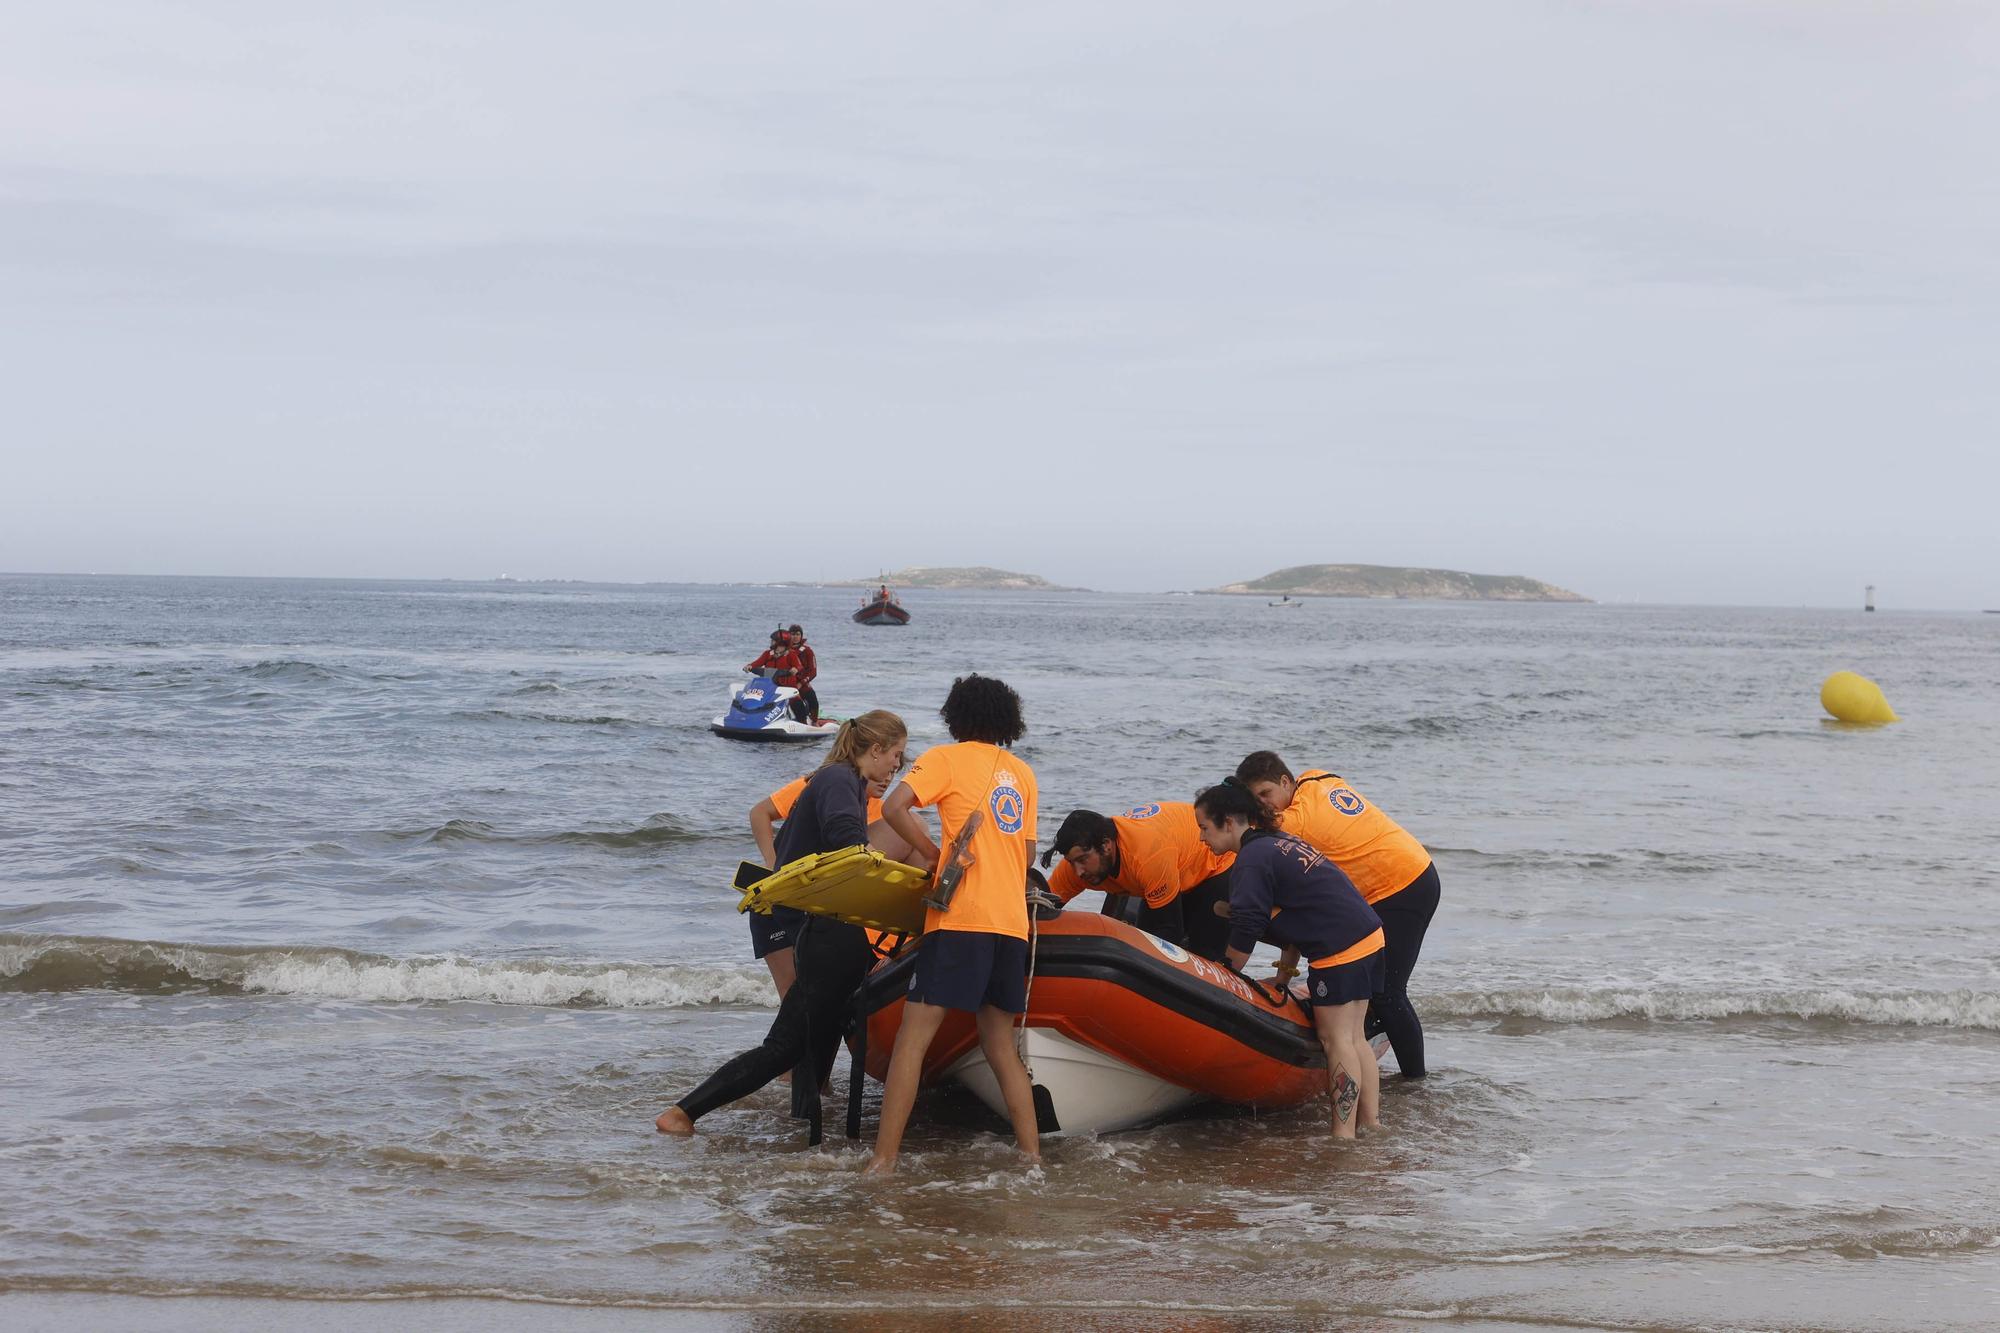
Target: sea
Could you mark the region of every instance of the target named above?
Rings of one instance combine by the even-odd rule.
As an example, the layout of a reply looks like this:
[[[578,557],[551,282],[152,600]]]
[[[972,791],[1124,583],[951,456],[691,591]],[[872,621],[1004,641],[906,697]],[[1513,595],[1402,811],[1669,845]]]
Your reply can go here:
[[[1296,610],[1216,596],[908,591],[909,627],[851,624],[858,593],[830,588],[16,576],[0,577],[0,1315],[8,1327],[564,1327],[1215,1330],[1245,1328],[1945,1329],[2000,1326],[2000,617],[1912,611],[1312,600]],[[1022,1168],[1001,1125],[961,1090],[926,1093],[895,1179],[861,1179],[880,1089],[868,1088],[864,1139],[809,1148],[779,1086],[706,1118],[689,1142],[657,1135],[653,1116],[765,1029],[775,1000],[729,888],[758,800],[818,762],[816,750],[730,742],[708,728],[772,627],[800,621],[811,634],[827,711],[897,710],[920,748],[946,739],[937,710],[957,674],[999,675],[1022,695],[1045,836],[1066,812],[1189,798],[1256,747],[1338,772],[1433,850],[1443,897],[1410,989],[1428,1031],[1429,1078],[1385,1077],[1385,1133],[1336,1144],[1323,1103],[1277,1114],[1212,1110],[1132,1132],[1050,1140],[1041,1169]],[[1878,680],[1902,721],[1854,728],[1822,714],[1819,682],[1841,668]]]

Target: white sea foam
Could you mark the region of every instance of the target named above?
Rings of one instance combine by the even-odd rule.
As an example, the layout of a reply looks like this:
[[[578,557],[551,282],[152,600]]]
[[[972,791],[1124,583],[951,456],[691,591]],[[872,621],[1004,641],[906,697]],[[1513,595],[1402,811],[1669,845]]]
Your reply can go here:
[[[399,959],[335,949],[230,947],[73,937],[0,935],[0,984],[15,990],[65,991],[91,989],[153,993],[208,989],[379,1002],[451,1001],[551,1007],[665,1009],[715,1005],[770,1005],[775,998],[763,969],[693,964],[620,964],[537,960],[480,960],[451,956]]]
[[[1731,992],[1678,988],[1634,989],[1553,988],[1537,990],[1469,991],[1426,994],[1417,1000],[1425,1015],[1468,1017],[1523,1017],[1561,1023],[1579,1023],[1634,1018],[1662,1021],[1700,1021],[1747,1017],[1787,1018],[1895,1026],[1934,1026],[2000,1030],[2000,995],[1960,989],[1948,991],[1868,992],[1837,988]]]

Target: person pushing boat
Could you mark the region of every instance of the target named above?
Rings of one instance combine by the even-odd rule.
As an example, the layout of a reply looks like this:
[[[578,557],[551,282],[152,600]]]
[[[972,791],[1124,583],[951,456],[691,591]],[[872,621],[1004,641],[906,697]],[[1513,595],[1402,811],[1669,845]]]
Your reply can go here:
[[[1309,769],[1296,778],[1277,753],[1254,751],[1238,764],[1235,775],[1276,819],[1278,828],[1315,846],[1347,875],[1382,920],[1387,944],[1382,987],[1371,1001],[1369,1027],[1387,1035],[1404,1078],[1423,1078],[1427,1072],[1422,1025],[1407,995],[1407,985],[1439,901],[1440,882],[1433,858],[1421,843],[1340,777],[1321,769]]]
[[[1090,810],[1071,811],[1040,860],[1046,868],[1058,854],[1063,858],[1049,876],[1049,887],[1065,904],[1087,889],[1102,889],[1107,896],[1105,911],[1212,962],[1223,958],[1228,939],[1228,877],[1234,855],[1213,853],[1201,840],[1192,805],[1184,802],[1151,802],[1110,818]],[[1125,897],[1140,900],[1137,915],[1128,917],[1123,910]]]
[[[1334,1137],[1349,1140],[1360,1129],[1379,1127],[1379,1066],[1364,1033],[1368,1000],[1380,984],[1385,947],[1381,922],[1349,879],[1326,857],[1298,837],[1277,831],[1274,817],[1234,775],[1199,794],[1193,804],[1202,839],[1214,853],[1236,855],[1230,874],[1231,922],[1226,961],[1241,972],[1259,940],[1268,939],[1282,946],[1281,983],[1301,956],[1309,961],[1307,990],[1317,1036],[1326,1055]]]
[[[853,995],[877,958],[866,932],[859,926],[824,917],[811,917],[799,930],[795,944],[796,974],[761,1045],[732,1058],[693,1091],[655,1118],[658,1131],[680,1137],[695,1133],[695,1122],[709,1111],[752,1093],[810,1057],[810,1081],[794,1080],[794,1095],[812,1098],[829,1075],[841,1036],[847,1029]],[[842,723],[824,765],[809,778],[776,837],[773,860],[782,865],[815,853],[832,852],[866,843],[866,801],[869,784],[885,785],[904,764],[906,726],[896,714],[877,709]]]
[[[913,847],[920,865],[936,869],[922,938],[886,1073],[877,1141],[867,1173],[893,1173],[920,1082],[925,1054],[950,1010],[973,1013],[980,1047],[1002,1091],[1017,1144],[1030,1163],[1039,1163],[1039,1139],[1030,1078],[1014,1042],[1013,1018],[1027,1010],[1028,924],[1025,890],[1036,834],[1038,787],[1032,768],[1008,749],[1026,730],[1017,693],[999,680],[973,674],[955,680],[940,713],[954,742],[926,751],[884,801],[884,819]],[[935,805],[947,854],[934,844],[913,810]]]

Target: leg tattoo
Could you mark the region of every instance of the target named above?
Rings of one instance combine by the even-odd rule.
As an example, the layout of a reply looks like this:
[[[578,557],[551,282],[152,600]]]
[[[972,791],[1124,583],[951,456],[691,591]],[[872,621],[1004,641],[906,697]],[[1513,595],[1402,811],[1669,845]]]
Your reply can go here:
[[[1332,1085],[1332,1098],[1335,1115],[1338,1122],[1344,1125],[1351,1120],[1359,1097],[1359,1085],[1348,1074],[1343,1066],[1335,1066]]]

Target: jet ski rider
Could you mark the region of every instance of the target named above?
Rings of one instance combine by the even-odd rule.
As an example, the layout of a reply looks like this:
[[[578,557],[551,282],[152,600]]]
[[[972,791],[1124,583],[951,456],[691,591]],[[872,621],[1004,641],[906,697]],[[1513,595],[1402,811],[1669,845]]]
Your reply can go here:
[[[811,684],[817,677],[816,655],[811,647],[807,645],[805,632],[799,624],[793,623],[788,630],[788,642],[797,660],[797,669],[792,685],[799,693],[792,706],[795,719],[818,725],[820,718],[819,699]]]
[[[744,666],[743,671],[771,679],[778,686],[796,688],[795,684],[800,668],[800,658],[793,648],[787,630],[781,628],[773,631],[770,638],[770,646],[760,655]]]
[[[1090,810],[1071,811],[1040,860],[1046,868],[1058,853],[1064,859],[1049,876],[1049,888],[1066,903],[1087,889],[1102,889],[1106,895],[1104,913],[1132,922],[1155,936],[1215,962],[1223,959],[1229,936],[1228,877],[1234,854],[1215,854],[1201,840],[1192,805],[1182,802],[1151,802],[1110,818]]]
[[[1272,939],[1283,947],[1281,977],[1301,955],[1310,960],[1308,990],[1316,1033],[1327,1058],[1334,1138],[1351,1140],[1359,1129],[1379,1127],[1379,1067],[1363,1031],[1369,999],[1381,983],[1385,940],[1379,919],[1350,881],[1331,861],[1299,838],[1276,831],[1274,818],[1233,774],[1197,796],[1194,807],[1202,839],[1212,852],[1236,854],[1230,874],[1232,919],[1227,961],[1240,972],[1260,939]]]

